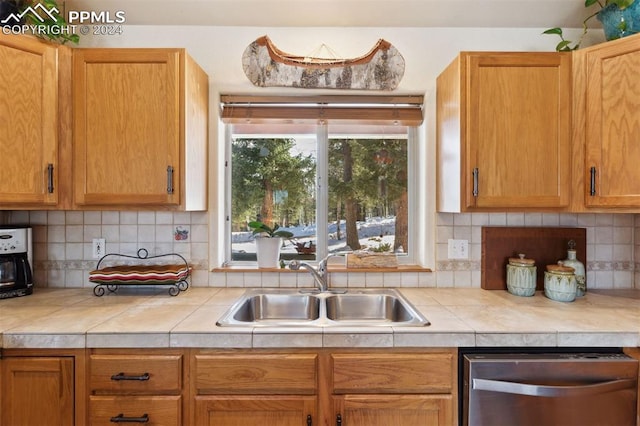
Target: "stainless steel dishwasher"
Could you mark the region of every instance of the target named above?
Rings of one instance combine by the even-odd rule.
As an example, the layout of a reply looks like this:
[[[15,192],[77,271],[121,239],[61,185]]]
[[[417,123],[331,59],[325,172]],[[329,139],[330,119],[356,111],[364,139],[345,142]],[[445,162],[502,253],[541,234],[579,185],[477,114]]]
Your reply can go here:
[[[461,424],[472,426],[607,426],[635,426],[637,413],[638,361],[622,353],[486,353],[462,354],[462,403]]]

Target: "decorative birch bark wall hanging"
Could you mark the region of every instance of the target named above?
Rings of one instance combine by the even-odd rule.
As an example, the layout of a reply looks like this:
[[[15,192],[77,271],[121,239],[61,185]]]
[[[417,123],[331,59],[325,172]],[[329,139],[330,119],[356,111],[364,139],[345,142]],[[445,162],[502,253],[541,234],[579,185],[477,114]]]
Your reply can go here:
[[[277,86],[282,87],[383,90],[394,90],[398,85],[404,73],[405,62],[398,50],[385,40],[380,39],[368,53],[360,57],[349,59],[341,59],[291,55],[278,49],[267,36],[262,36],[250,44],[245,50],[242,58],[243,70],[251,82],[256,86],[265,87]]]

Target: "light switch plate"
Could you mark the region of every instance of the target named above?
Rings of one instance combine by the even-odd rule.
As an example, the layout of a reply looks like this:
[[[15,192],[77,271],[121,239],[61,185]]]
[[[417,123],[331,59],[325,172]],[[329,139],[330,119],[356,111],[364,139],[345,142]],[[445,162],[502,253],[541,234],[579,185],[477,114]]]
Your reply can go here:
[[[468,240],[456,239],[448,239],[448,259],[468,259],[469,257]]]

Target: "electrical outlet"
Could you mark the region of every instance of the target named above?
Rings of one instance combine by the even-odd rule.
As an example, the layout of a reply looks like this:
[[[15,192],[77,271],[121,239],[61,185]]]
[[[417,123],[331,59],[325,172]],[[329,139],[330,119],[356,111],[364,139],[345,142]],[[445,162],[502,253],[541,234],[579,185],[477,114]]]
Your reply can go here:
[[[105,247],[106,247],[106,243],[104,238],[96,238],[92,240],[92,255],[94,259],[96,258],[100,258],[106,254]]]
[[[468,240],[464,240],[448,239],[448,259],[468,259],[469,257],[468,244]]]

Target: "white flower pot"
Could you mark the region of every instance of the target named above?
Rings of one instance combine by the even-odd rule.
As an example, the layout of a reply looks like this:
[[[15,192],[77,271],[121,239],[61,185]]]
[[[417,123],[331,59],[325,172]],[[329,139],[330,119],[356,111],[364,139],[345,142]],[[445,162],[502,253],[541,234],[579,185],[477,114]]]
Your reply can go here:
[[[279,266],[280,249],[282,242],[281,237],[275,237],[271,238],[267,237],[259,237],[255,238],[257,250],[257,259],[259,268],[278,268]]]

